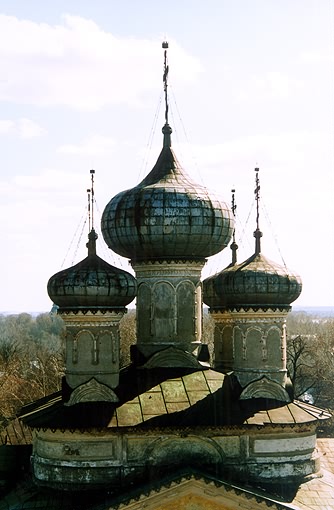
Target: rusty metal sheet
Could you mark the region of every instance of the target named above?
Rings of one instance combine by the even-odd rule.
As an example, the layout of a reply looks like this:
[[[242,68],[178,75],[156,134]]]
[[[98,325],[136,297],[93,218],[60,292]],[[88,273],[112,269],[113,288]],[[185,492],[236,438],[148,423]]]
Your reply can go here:
[[[161,392],[152,392],[150,391],[139,396],[142,409],[143,415],[158,415],[166,413],[166,408],[163,397]]]
[[[272,423],[288,424],[295,423],[294,417],[292,415],[288,406],[285,406],[274,409],[268,410],[267,412],[270,419]]]
[[[182,380],[168,380],[161,383],[161,386],[165,402],[181,402],[185,401],[188,402],[188,398]]]
[[[212,393],[213,393],[222,387],[222,381],[221,381],[218,379],[214,380],[214,379],[210,380],[207,380],[207,383],[211,392]]]
[[[143,421],[146,421],[152,418],[160,416],[160,414],[148,414],[143,416]]]
[[[181,411],[185,409],[190,407],[190,405],[188,401],[186,402],[172,402],[166,403],[167,411],[170,414],[176,412]]]
[[[187,392],[190,391],[197,390],[208,391],[208,387],[207,382],[203,374],[203,372],[199,371],[201,372],[195,372],[191,374],[187,375],[182,378]]]
[[[116,413],[112,418],[108,425],[108,427],[116,427],[118,426]]]
[[[202,399],[206,397],[209,393],[208,391],[189,391],[188,394],[189,400],[191,405],[195,404],[197,402]]]
[[[267,411],[260,411],[255,414],[247,419],[245,422],[245,423],[253,425],[262,425],[265,423],[269,423],[271,422],[267,413]]]
[[[318,419],[317,418],[294,403],[290,403],[292,404],[288,404],[288,406],[292,415],[293,416],[296,423],[302,423],[315,421]]]
[[[143,418],[140,405],[132,403],[126,403],[118,408],[116,412],[117,412],[117,416],[118,426],[132,426],[142,422]]]
[[[225,376],[225,375],[219,372],[210,369],[203,372],[204,375],[207,380],[218,380],[222,382],[220,383],[223,383]]]

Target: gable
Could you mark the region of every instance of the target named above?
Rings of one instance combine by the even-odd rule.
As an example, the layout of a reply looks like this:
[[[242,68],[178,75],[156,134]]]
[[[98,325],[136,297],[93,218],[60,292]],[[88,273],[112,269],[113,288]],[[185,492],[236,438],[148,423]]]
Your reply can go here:
[[[219,485],[213,481],[208,481],[192,477],[189,479],[184,478],[180,481],[171,482],[166,486],[160,487],[140,496],[125,503],[125,502],[116,507],[120,510],[142,510],[144,504],[145,510],[239,510],[268,510],[268,503],[274,509],[285,509],[290,507],[260,495],[227,485]],[[110,506],[108,510],[114,509]]]

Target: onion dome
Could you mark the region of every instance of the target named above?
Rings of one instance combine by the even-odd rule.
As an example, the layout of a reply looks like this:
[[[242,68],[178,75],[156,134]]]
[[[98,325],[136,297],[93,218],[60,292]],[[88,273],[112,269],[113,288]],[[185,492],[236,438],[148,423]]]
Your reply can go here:
[[[88,256],[83,260],[77,264],[67,269],[61,271],[52,276],[48,283],[47,288],[50,299],[62,310],[85,309],[108,309],[123,308],[127,305],[135,298],[137,289],[136,279],[128,272],[112,266],[96,255],[96,244],[97,234],[93,228],[88,237]]]
[[[278,307],[287,307],[300,296],[302,285],[300,277],[286,268],[268,259],[260,253],[256,253],[244,262],[240,264],[228,267],[219,273],[206,279],[203,283],[203,301],[212,309],[224,309],[233,307],[255,307],[259,308]]]
[[[107,205],[102,216],[101,230],[107,245],[115,252],[134,261],[163,260],[183,260],[202,259],[220,252],[228,243],[232,235],[233,221],[230,209],[221,199],[193,181],[181,167],[171,147],[171,136],[172,130],[168,123],[167,77],[169,70],[167,63],[167,53],[168,43],[164,41],[164,73],[163,77],[165,97],[165,124],[162,130],[164,137],[163,148],[153,169],[138,185],[115,196]]]
[[[101,228],[106,243],[113,251],[132,260],[177,259],[202,259],[220,252],[229,243],[233,228],[233,218],[229,207],[215,194],[209,193],[207,189],[193,182],[180,165],[170,145],[171,127],[166,123],[163,129],[164,137],[163,148],[153,169],[142,182],[132,189],[121,192],[110,201],[103,212]]]
[[[240,264],[235,264],[235,258],[229,266],[222,271],[204,280],[203,285],[203,301],[212,309],[225,309],[239,307],[254,307],[258,308],[287,307],[300,296],[302,288],[301,279],[297,274],[278,264],[267,259],[261,252],[261,241],[262,233],[259,228],[259,190],[260,190],[257,167],[256,186],[255,192],[257,203],[257,227],[254,233],[255,241],[255,254]]]

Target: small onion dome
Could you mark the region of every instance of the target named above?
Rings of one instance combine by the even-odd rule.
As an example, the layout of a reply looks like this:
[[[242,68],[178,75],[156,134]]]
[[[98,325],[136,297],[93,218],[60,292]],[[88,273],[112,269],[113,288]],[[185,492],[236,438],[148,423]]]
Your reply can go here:
[[[164,146],[154,167],[144,180],[134,188],[121,192],[110,201],[103,212],[101,227],[104,239],[109,247],[117,253],[132,260],[177,259],[203,259],[219,252],[228,244],[232,234],[234,222],[233,216],[228,206],[218,197],[208,192],[206,188],[193,182],[180,165],[170,146],[171,127],[167,124],[163,127],[164,139]]]
[[[48,293],[51,300],[61,309],[104,309],[123,308],[127,305],[135,298],[137,289],[136,279],[128,272],[112,266],[96,255],[96,242],[97,236],[93,228],[88,237],[88,256],[83,260],[74,266],[57,273],[50,278],[47,287]]]
[[[219,273],[208,278],[203,283],[203,301],[212,309],[224,309],[238,307],[256,307],[258,308],[287,307],[300,296],[302,288],[301,277],[276,263],[269,260],[260,253],[256,253],[243,263],[236,265],[231,265]]]

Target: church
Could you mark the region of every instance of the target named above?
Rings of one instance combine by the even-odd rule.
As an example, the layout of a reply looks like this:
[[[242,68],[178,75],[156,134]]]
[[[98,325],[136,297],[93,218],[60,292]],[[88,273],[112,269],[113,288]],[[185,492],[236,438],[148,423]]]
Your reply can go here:
[[[163,43],[164,67],[165,120],[162,130],[162,149],[152,170],[139,184],[112,197],[103,212],[101,226],[103,238],[109,248],[130,261],[135,276],[111,265],[98,256],[96,248],[97,234],[92,224],[88,235],[87,258],[51,277],[46,288],[66,326],[66,359],[61,391],[25,406],[18,419],[32,435],[31,475],[31,506],[70,509],[153,509],[218,510],[276,508],[334,508],[334,474],[321,468],[316,429],[330,417],[329,412],[295,399],[287,370],[286,341],[286,319],[292,304],[302,292],[302,282],[297,274],[269,259],[262,252],[259,208],[260,198],[259,168],[255,170],[256,221],[254,235],[254,252],[244,261],[238,262],[233,209],[217,194],[194,182],[180,164],[172,148],[172,129],[169,123],[167,43]],[[134,298],[136,302],[136,344],[131,346],[131,364],[120,368],[120,321]],[[231,265],[202,281],[202,270],[208,258],[231,245]],[[204,303],[215,322],[213,356],[201,341]],[[309,506],[305,494],[313,490],[318,492],[318,506]],[[22,508],[8,503],[6,508]]]

